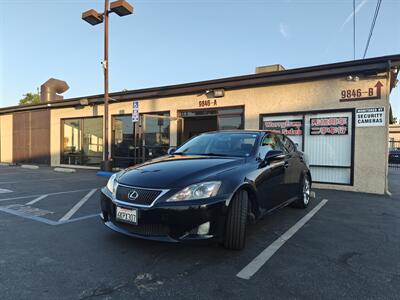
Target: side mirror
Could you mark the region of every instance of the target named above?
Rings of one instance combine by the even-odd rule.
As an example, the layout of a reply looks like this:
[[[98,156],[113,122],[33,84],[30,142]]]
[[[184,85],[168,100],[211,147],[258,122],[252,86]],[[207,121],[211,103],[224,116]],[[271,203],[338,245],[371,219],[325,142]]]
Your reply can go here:
[[[284,158],[284,154],[283,151],[279,150],[272,150],[268,151],[264,159],[265,162],[267,163],[271,162],[275,160],[283,159]]]
[[[176,148],[172,147],[168,149],[167,154],[170,155],[174,154],[174,153],[176,150]]]

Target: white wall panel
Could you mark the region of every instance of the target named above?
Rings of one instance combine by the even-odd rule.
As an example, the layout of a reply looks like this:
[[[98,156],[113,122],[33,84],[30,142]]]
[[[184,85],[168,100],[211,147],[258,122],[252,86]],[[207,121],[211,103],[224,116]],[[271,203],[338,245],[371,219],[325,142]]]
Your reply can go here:
[[[311,166],[310,168],[313,182],[314,181],[336,183],[348,184],[350,182],[351,176],[351,169],[349,168],[333,168],[313,167]]]
[[[350,183],[351,160],[352,130],[352,112],[339,112],[335,113],[306,114],[305,118],[305,152],[308,156],[310,165],[329,166],[337,166],[348,167],[348,169],[338,168],[326,168],[320,167],[316,168],[312,168],[312,176],[314,181],[334,183]],[[339,117],[348,117],[347,127],[347,135],[310,135],[310,124],[312,118],[336,118]]]

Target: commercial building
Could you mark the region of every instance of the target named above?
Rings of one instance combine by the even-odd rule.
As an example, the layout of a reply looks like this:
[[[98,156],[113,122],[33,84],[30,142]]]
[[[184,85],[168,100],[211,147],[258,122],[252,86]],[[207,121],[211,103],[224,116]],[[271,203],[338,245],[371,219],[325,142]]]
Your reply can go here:
[[[390,92],[396,86],[400,60],[400,54],[368,59],[286,70],[280,65],[257,68],[255,74],[191,83],[111,93],[109,121],[111,125],[108,134],[112,158],[115,166],[123,167],[164,154],[170,146],[176,146],[196,134],[207,131],[230,129],[272,129],[289,135],[308,156],[313,179],[315,186],[320,187],[382,194],[387,191],[388,118]],[[46,102],[35,105],[0,108],[0,161],[18,163],[26,162],[49,164],[53,166],[97,167],[102,159],[104,133],[102,129],[103,100],[101,95]],[[134,100],[140,116],[140,124],[132,122]]]

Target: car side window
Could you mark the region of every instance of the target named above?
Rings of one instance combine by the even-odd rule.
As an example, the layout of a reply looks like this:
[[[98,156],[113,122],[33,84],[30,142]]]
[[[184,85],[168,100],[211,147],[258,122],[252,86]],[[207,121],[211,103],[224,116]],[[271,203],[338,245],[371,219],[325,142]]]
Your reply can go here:
[[[263,137],[259,150],[259,156],[262,160],[270,150],[283,150],[280,143],[278,138],[276,135],[269,133],[268,133]]]
[[[296,147],[292,141],[287,137],[283,135],[280,135],[280,138],[284,147],[287,151],[289,153],[294,152],[296,149]]]

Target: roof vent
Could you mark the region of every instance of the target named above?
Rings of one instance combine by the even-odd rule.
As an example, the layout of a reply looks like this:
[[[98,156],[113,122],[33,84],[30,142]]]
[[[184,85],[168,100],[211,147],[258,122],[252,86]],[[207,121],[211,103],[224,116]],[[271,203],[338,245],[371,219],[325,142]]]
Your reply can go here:
[[[59,95],[63,93],[69,89],[69,88],[68,84],[64,81],[52,78],[48,79],[45,83],[41,85],[41,91],[40,98],[42,103],[58,100],[63,100],[63,96]]]
[[[269,73],[273,72],[282,71],[286,69],[281,65],[279,64],[276,64],[272,65],[262,66],[256,67],[255,74],[264,73]]]

